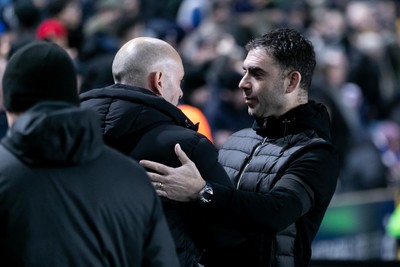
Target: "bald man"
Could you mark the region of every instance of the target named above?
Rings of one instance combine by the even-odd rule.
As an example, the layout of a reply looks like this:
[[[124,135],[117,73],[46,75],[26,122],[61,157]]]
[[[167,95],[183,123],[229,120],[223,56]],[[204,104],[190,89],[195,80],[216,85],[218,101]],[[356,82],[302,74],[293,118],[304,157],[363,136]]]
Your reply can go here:
[[[194,162],[206,181],[222,184],[233,188],[227,175],[217,160],[217,150],[207,138],[197,132],[197,127],[182,112],[177,106],[179,100],[183,94],[180,84],[184,75],[184,70],[181,58],[175,49],[169,44],[159,39],[144,37],[134,39],[123,45],[114,58],[112,69],[115,84],[104,88],[94,89],[81,94],[81,107],[90,108],[97,112],[101,121],[103,135],[105,142],[125,154],[137,160],[146,159],[161,162],[170,166],[180,166],[180,162],[174,152],[174,147],[177,142]],[[174,239],[181,266],[189,267],[198,266],[201,256],[216,247],[224,240],[218,233],[216,226],[212,225],[212,218],[208,218],[201,208],[201,203],[208,201],[211,193],[206,185],[197,201],[192,203],[181,203],[169,201],[163,198],[164,209],[169,225],[170,230]],[[156,191],[165,189],[162,184],[156,183]]]

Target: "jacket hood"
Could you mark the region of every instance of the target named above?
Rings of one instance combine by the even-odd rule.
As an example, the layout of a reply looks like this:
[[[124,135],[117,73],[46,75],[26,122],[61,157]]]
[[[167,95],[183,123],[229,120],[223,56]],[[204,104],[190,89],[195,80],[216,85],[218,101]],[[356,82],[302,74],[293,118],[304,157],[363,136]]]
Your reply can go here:
[[[6,137],[1,141],[2,145],[22,161],[29,165],[42,166],[64,166],[80,164],[97,158],[101,153],[103,146],[102,138],[98,122],[98,117],[92,112],[88,110],[83,110],[70,104],[59,102],[43,102],[34,106],[18,118],[13,125],[8,131]]]
[[[257,119],[253,125],[253,129],[261,135],[270,137],[271,138],[277,138],[296,133],[309,129],[313,130],[323,139],[331,143],[331,126],[328,111],[324,105],[310,100],[307,104],[300,105],[281,116],[277,118],[272,116],[264,118]]]
[[[80,95],[81,105],[84,108],[90,108],[100,115],[103,133],[107,143],[125,153],[130,152],[136,141],[132,137],[140,138],[147,130],[162,124],[173,124],[192,129],[197,131],[197,125],[194,125],[183,113],[180,109],[168,102],[163,98],[146,89],[120,84],[115,84],[108,87],[90,90]],[[125,143],[124,147],[119,146],[120,143]]]

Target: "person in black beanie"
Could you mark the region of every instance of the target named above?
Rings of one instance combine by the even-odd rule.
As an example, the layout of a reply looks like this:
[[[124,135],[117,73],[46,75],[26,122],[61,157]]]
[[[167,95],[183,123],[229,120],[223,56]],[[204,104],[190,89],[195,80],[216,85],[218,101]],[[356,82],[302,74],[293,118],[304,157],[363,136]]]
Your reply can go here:
[[[3,79],[3,99],[5,110],[18,112],[25,111],[35,104],[45,100],[53,100],[67,102],[76,106],[80,105],[79,104],[76,75],[72,61],[67,58],[69,56],[64,51],[60,51],[59,47],[46,42],[35,42],[22,50],[11,57],[6,68]]]
[[[35,41],[18,50],[10,59],[5,71],[3,81],[3,100],[10,128],[0,145],[0,266],[34,266],[49,267],[74,266],[78,267],[95,266],[159,266],[174,267],[179,264],[171,235],[167,226],[160,202],[143,168],[134,161],[107,146],[103,142],[98,118],[92,111],[79,109],[76,75],[73,64],[69,56],[61,47],[47,42]]]

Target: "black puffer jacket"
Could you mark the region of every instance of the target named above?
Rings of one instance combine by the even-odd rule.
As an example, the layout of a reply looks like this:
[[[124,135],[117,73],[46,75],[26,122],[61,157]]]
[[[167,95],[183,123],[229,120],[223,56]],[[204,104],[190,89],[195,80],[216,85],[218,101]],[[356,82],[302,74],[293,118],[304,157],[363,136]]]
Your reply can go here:
[[[59,103],[46,103],[37,105],[17,119],[2,142],[0,148],[0,266],[10,267],[27,266],[53,267],[124,266],[155,266],[175,267],[179,264],[165,218],[162,212],[162,206],[143,168],[133,161],[119,152],[104,145],[96,116],[93,112]]]
[[[217,160],[217,152],[212,143],[204,136],[196,132],[196,128],[190,120],[177,108],[162,98],[157,96],[148,90],[119,84],[115,84],[109,87],[91,90],[81,95],[81,107],[94,109],[100,116],[105,142],[138,160],[145,159],[156,161],[167,165],[176,167],[181,165],[174,152],[175,143],[180,143],[182,148],[195,163],[203,177],[207,180],[225,185],[232,188],[232,184],[224,170]],[[196,264],[207,242],[214,238],[206,229],[206,223],[201,221],[202,216],[198,216],[197,203],[180,203],[164,200],[164,209],[182,266],[192,266]]]
[[[220,150],[220,161],[239,190],[233,190],[214,185],[214,199],[208,206],[209,211],[216,222],[241,232],[247,232],[247,238],[241,245],[221,251],[209,260],[214,264],[208,266],[296,267],[307,266],[311,257],[311,243],[317,232],[326,210],[335,190],[339,170],[337,153],[331,143],[329,116],[324,106],[311,102],[293,109],[279,118],[270,117],[256,121],[252,129],[241,130],[231,136]]]

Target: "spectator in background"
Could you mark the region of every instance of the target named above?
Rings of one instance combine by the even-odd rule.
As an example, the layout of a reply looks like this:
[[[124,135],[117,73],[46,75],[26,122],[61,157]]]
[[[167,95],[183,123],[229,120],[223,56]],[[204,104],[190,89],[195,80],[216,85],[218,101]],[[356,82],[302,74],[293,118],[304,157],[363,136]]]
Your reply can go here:
[[[139,37],[128,42],[118,51],[113,62],[112,68],[115,84],[104,88],[92,89],[80,95],[82,108],[93,109],[99,115],[102,122],[102,132],[106,143],[135,159],[148,159],[157,160],[173,166],[179,166],[179,161],[174,154],[172,148],[176,142],[181,143],[183,148],[193,159],[205,179],[232,189],[232,184],[217,159],[217,150],[207,138],[196,132],[197,128],[183,113],[177,106],[179,100],[183,95],[180,85],[184,75],[184,70],[181,58],[175,49],[170,44],[157,38]],[[215,245],[217,238],[209,227],[210,221],[201,215],[201,211],[195,203],[182,203],[174,202],[163,199],[164,209],[182,267],[189,267],[198,266],[203,250]],[[162,188],[162,184],[157,184],[157,188]]]
[[[162,209],[160,202],[143,169],[135,162],[116,151],[104,145],[97,117],[92,111],[80,110],[75,70],[69,55],[60,47],[52,43],[35,41],[17,51],[11,58],[6,68],[3,79],[3,101],[10,127],[8,134],[1,142],[0,149],[0,266],[52,267],[71,266],[81,267],[94,266],[156,266],[175,267],[179,264],[174,249],[174,245]]]
[[[17,39],[34,38],[36,28],[40,22],[42,18],[42,14],[40,9],[34,4],[32,0],[17,0],[14,5],[14,9],[16,21],[17,21],[17,25],[16,29]]]
[[[184,42],[182,42],[180,49],[185,62],[190,62],[191,65],[195,67],[200,67],[211,62],[218,57],[219,53],[218,49],[221,42],[227,34],[228,19],[230,14],[230,7],[228,2],[224,1],[212,1],[211,7],[210,7],[208,12],[204,16],[200,25],[186,34]]]
[[[79,89],[79,92],[82,93],[94,88],[97,88],[109,85],[114,82],[112,74],[112,64],[115,54],[116,53],[109,53],[99,54],[93,59],[86,62],[82,76],[82,83]]]
[[[43,40],[45,41],[52,42],[67,50],[69,45],[68,44],[68,34],[67,30],[60,20],[59,19],[55,19],[51,18],[53,19],[47,19],[40,23],[38,26],[36,34],[36,38],[39,40]]]
[[[396,76],[389,60],[385,57],[387,46],[385,45],[391,38],[386,29],[387,25],[383,24],[386,19],[395,16],[396,7],[389,1],[353,1],[346,4],[345,13],[346,19],[350,33],[348,37],[353,50],[348,56],[352,67],[349,73],[349,81],[356,83],[360,88],[362,92],[364,100],[363,114],[366,126],[368,127],[376,121],[382,119],[386,107],[390,101],[395,96],[396,84]],[[385,9],[384,15],[377,12],[385,3],[390,5]],[[393,31],[395,26],[393,22],[392,27]],[[358,56],[357,59],[354,55]]]
[[[381,180],[381,168],[372,161],[376,158],[374,153],[360,155],[360,153],[365,152],[372,148],[368,139],[368,133],[364,132],[362,125],[361,107],[363,100],[361,90],[356,84],[348,82],[348,75],[349,63],[344,51],[331,45],[327,45],[324,50],[319,53],[318,75],[315,77],[313,85],[310,91],[310,98],[324,104],[327,108],[331,119],[332,129],[336,129],[332,132],[332,141],[338,151],[341,170],[339,189],[343,191],[348,191],[355,188],[356,185],[364,184],[365,180]],[[359,164],[361,159],[366,162],[372,162],[367,167]],[[358,167],[353,163],[358,162]],[[368,167],[368,171],[362,171],[367,169]],[[369,151],[374,152],[374,150]]]
[[[182,84],[184,93],[181,100],[178,106],[190,120],[196,124],[198,123],[198,132],[206,136],[209,140],[213,142],[213,138],[211,128],[207,117],[204,112],[207,105],[211,96],[211,89],[207,82],[206,75],[203,70],[199,69],[194,69],[189,71],[185,75],[184,80]]]
[[[42,12],[43,14],[43,18],[36,31],[36,38],[40,40],[46,40],[57,44],[65,49],[74,61],[78,71],[80,71],[80,67],[78,54],[83,41],[82,26],[82,14],[80,0],[47,0]]]
[[[105,1],[97,1],[95,5],[100,12],[89,20],[89,25],[85,25],[86,33],[86,40],[81,49],[80,58],[82,65],[82,83],[80,88],[80,92],[84,92],[94,88],[98,88],[108,86],[114,82],[112,74],[112,63],[116,53],[121,46],[133,38],[144,35],[144,28],[143,23],[137,13],[137,5],[139,5],[137,0],[125,1],[120,1],[119,5],[117,0]],[[105,25],[101,23],[110,19],[113,20]]]
[[[8,59],[17,49],[30,42],[36,38],[36,30],[38,25],[42,19],[42,14],[41,10],[34,4],[33,0],[17,0],[13,6],[15,17],[9,19],[16,22],[9,24],[10,29],[1,35],[2,53]]]
[[[77,53],[80,49],[83,41],[83,15],[82,7],[83,7],[82,1],[78,0],[47,0],[46,8],[44,10],[45,15],[45,19],[57,19],[65,28],[67,32],[68,42],[68,47],[73,48]]]
[[[235,132],[242,129],[251,127],[255,119],[249,115],[247,111],[247,106],[243,100],[243,91],[239,87],[240,80],[242,79],[242,75],[235,70],[226,70],[219,73],[216,84],[218,95],[218,103],[216,109],[215,114],[211,123],[213,131],[214,143],[217,148],[221,148],[226,139]]]
[[[44,5],[42,11],[43,18],[36,29],[35,39],[54,43],[65,49],[73,61],[76,69],[78,84],[78,91],[81,86],[82,80],[82,68],[79,56],[79,51],[82,40],[82,31],[81,27],[82,23],[82,14],[80,2],[77,0],[47,0]]]
[[[85,42],[82,45],[79,56],[80,60],[84,66],[84,69],[99,58],[105,55],[113,57],[120,47],[121,45],[115,34],[116,23],[123,13],[120,1],[114,0],[100,0],[93,3],[95,10],[94,14],[88,18],[83,26],[83,33]]]
[[[388,171],[387,175],[382,177],[383,185],[390,185],[397,188],[400,184],[400,125],[390,120],[378,122],[373,129],[372,134],[372,139],[375,145],[379,152],[380,157],[382,162]]]
[[[76,70],[78,85],[78,91],[81,86],[82,77],[80,69],[80,64],[77,52],[75,48],[70,47],[69,42],[68,33],[67,29],[60,19],[56,18],[49,18],[42,21],[38,26],[36,32],[36,39],[40,40],[54,43],[63,48],[69,55],[73,61]]]

